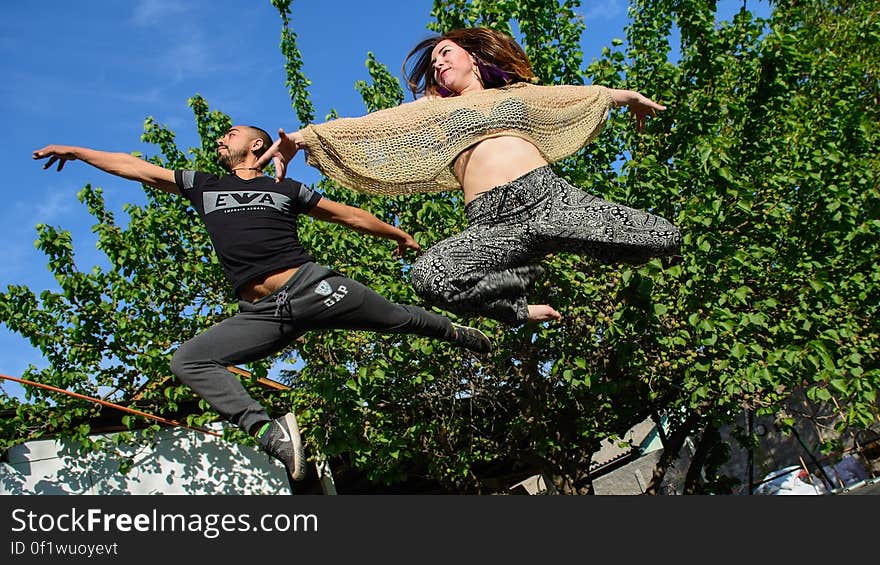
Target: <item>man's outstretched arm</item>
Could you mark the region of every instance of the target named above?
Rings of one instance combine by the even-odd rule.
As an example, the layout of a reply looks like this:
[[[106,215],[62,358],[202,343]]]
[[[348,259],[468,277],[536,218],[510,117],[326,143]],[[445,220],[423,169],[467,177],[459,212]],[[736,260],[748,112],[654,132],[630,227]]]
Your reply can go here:
[[[129,154],[123,153],[100,151],[83,147],[59,145],[49,145],[33,152],[33,159],[49,159],[42,168],[47,169],[57,162],[57,171],[61,171],[67,161],[80,160],[108,173],[127,179],[137,181],[170,193],[180,194],[174,180],[174,172]]]
[[[397,242],[398,246],[394,252],[394,256],[402,256],[409,249],[417,251],[421,249],[419,245],[409,234],[398,228],[380,220],[372,214],[362,209],[335,202],[322,197],[315,206],[308,214],[317,219],[344,225],[358,232],[389,239]]]

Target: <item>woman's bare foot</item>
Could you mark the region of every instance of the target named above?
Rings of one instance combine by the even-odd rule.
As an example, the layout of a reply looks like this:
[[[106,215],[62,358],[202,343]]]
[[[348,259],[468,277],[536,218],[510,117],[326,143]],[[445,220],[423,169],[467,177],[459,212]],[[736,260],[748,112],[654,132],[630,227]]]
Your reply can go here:
[[[558,320],[562,319],[562,315],[549,305],[543,304],[545,305],[528,305],[528,320],[531,321],[541,322],[553,320]]]

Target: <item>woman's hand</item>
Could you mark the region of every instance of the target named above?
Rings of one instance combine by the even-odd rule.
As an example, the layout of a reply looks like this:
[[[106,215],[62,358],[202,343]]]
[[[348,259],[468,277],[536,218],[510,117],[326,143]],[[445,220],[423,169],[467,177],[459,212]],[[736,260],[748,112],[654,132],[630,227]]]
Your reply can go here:
[[[623,106],[627,106],[636,122],[636,128],[638,132],[643,132],[645,128],[646,120],[648,116],[656,116],[656,112],[665,110],[667,107],[653,101],[640,93],[635,91],[622,89],[609,89],[611,93],[612,99],[616,107]]]
[[[302,143],[302,136],[298,131],[288,134],[280,127],[278,133],[279,137],[265,152],[258,160],[254,167],[261,169],[267,165],[270,160],[275,164],[276,182],[281,182],[285,177],[288,164],[298,151]]]

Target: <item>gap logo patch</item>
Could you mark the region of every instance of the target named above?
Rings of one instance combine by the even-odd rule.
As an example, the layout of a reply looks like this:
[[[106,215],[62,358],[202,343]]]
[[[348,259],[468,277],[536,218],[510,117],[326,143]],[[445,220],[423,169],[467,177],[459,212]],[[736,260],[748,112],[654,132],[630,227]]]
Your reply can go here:
[[[323,301],[326,308],[330,308],[339,302],[348,294],[348,290],[346,286],[340,285],[332,294]]]
[[[317,286],[314,291],[317,294],[321,296],[329,296],[333,292],[331,287],[328,282],[325,280],[320,282]]]

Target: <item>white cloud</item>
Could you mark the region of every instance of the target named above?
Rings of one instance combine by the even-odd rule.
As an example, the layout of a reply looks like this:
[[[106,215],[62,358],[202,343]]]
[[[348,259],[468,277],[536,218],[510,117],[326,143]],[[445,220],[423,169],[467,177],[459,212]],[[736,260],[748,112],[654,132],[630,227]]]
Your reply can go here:
[[[33,226],[39,223],[52,224],[58,219],[69,214],[77,202],[75,198],[68,190],[49,191],[32,210],[32,217],[24,223],[24,225]]]
[[[153,59],[155,63],[154,67],[162,70],[163,79],[177,82],[184,80],[190,75],[216,71],[219,65],[198,27],[181,25],[182,14],[194,11],[193,5],[177,0],[139,0],[134,8],[131,20],[137,26],[144,28],[155,37],[156,41],[142,50],[146,60]]]
[[[212,53],[200,33],[188,35],[185,40],[176,41],[170,49],[160,57],[164,62],[164,68],[173,70],[172,78],[177,81],[185,80],[189,75],[202,75],[219,70],[220,66],[219,62],[212,57]]]
[[[605,0],[591,1],[587,0],[585,8],[587,8],[583,14],[584,21],[595,20],[613,20],[627,14],[627,0]]]
[[[150,26],[155,25],[161,22],[166,22],[172,18],[187,11],[187,7],[183,3],[176,0],[139,0],[136,4],[132,16],[132,20],[135,25],[142,26]]]
[[[129,103],[141,105],[153,105],[163,101],[162,95],[163,91],[160,87],[153,87],[145,90],[113,91],[107,93],[108,96],[112,96]]]

